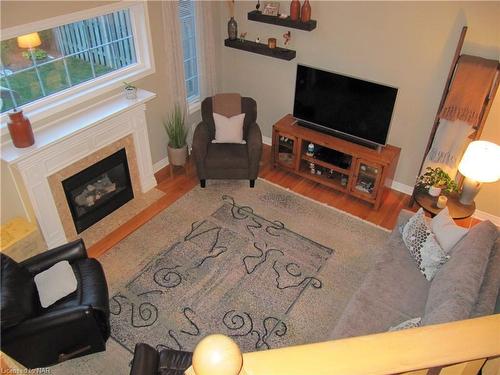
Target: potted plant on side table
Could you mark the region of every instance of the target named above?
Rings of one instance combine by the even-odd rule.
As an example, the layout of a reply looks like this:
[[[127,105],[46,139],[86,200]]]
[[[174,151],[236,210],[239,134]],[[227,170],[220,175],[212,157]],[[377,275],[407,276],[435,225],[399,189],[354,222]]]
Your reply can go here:
[[[421,191],[426,191],[430,195],[434,197],[438,197],[442,193],[446,195],[447,194],[458,191],[458,186],[456,182],[444,171],[438,167],[435,168],[427,167],[425,173],[419,177],[416,187],[418,189]]]
[[[187,144],[186,140],[187,140],[188,131],[185,125],[185,117],[179,105],[176,104],[173,111],[164,123],[165,130],[169,139],[167,149],[169,163],[174,166],[184,166],[188,155]]]

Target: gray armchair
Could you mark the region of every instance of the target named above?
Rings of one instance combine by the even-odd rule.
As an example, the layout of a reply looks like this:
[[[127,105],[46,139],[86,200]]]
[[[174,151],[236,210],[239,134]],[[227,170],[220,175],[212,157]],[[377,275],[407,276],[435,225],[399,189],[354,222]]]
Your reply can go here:
[[[260,129],[256,122],[257,112],[257,106],[254,99],[247,97],[241,97],[241,113],[245,113],[243,132],[243,138],[247,144],[217,143],[211,143],[215,136],[215,126],[213,116],[213,103],[212,96],[204,100],[201,106],[202,116],[202,120],[198,125],[194,133],[192,150],[201,187],[205,187],[206,179],[246,179],[250,180],[250,187],[254,187],[255,180],[258,176],[260,159],[262,154],[262,137]]]

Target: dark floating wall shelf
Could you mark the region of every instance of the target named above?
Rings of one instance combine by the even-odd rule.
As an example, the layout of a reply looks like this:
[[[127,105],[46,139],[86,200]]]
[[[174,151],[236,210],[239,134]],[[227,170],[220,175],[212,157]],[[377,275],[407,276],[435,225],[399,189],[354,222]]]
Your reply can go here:
[[[308,31],[314,30],[317,26],[317,20],[311,20],[304,23],[300,21],[292,21],[289,17],[282,19],[276,16],[263,15],[260,11],[255,10],[248,13],[248,20],[277,25],[280,26]]]
[[[242,41],[238,39],[234,40],[225,39],[224,43],[225,46],[250,52],[285,60],[293,60],[296,56],[296,51],[278,47],[274,48],[270,48],[264,43],[257,43],[252,41],[246,40]]]

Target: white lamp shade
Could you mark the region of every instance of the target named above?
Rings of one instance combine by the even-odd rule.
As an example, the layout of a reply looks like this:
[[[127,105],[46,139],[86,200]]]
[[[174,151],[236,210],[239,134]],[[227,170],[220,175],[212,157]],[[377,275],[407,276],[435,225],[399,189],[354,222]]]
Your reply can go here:
[[[41,45],[41,40],[38,33],[36,32],[17,37],[17,42],[19,47],[22,48],[33,48]]]
[[[463,176],[478,182],[494,182],[500,179],[500,147],[494,143],[486,141],[474,141],[469,144],[459,165],[458,169]]]

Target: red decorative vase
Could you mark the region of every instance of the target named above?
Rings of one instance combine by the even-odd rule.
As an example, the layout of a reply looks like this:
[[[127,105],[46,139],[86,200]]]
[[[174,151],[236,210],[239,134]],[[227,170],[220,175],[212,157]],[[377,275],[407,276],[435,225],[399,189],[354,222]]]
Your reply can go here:
[[[311,7],[309,1],[310,0],[305,0],[302,7],[301,12],[301,20],[302,22],[306,22],[310,21],[311,17]]]
[[[300,16],[300,6],[301,8],[300,1],[298,0],[292,0],[291,4],[290,5],[290,18],[292,21],[296,21],[299,20]]]
[[[9,113],[8,129],[13,142],[14,146],[18,148],[23,148],[28,147],[34,144],[34,136],[31,125],[30,121],[24,116],[22,110],[16,111]]]

